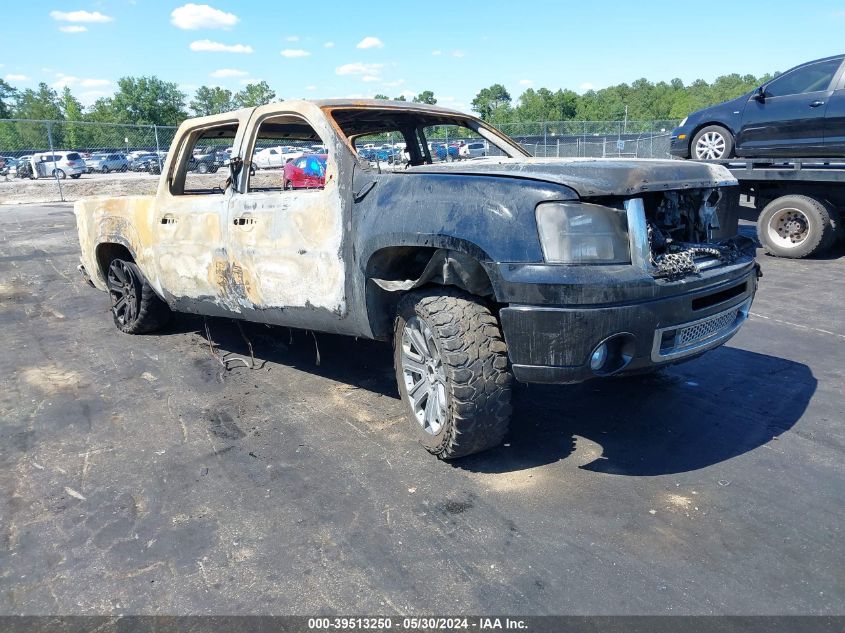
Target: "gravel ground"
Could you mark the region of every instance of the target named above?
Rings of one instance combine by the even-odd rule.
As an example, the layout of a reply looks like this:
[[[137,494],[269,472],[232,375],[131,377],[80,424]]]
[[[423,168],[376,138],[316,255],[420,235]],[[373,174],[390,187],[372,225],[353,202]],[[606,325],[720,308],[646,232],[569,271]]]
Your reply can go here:
[[[83,197],[97,196],[150,195],[156,194],[160,176],[146,173],[126,172],[127,173],[91,174],[84,174],[78,179],[65,179],[61,181],[61,193],[56,179],[39,179],[35,180],[21,179],[0,180],[0,204],[48,203],[61,201],[63,196],[65,201],[73,202]],[[189,174],[189,182],[199,187],[223,186],[228,175],[228,170],[221,170],[213,174]],[[279,170],[258,171],[252,182],[261,187],[279,186],[282,176]]]
[[[252,370],[238,364],[225,373],[210,353],[202,320],[181,316],[162,334],[134,337],[117,333],[110,319],[106,296],[82,284],[76,272],[78,249],[72,213],[67,205],[0,208],[0,337],[4,369],[0,377],[0,614],[313,614],[317,613],[402,614],[845,614],[845,554],[842,516],[845,505],[845,314],[845,259],[841,250],[824,259],[792,261],[761,257],[764,274],[751,319],[727,346],[646,379],[611,379],[564,387],[521,386],[516,390],[515,417],[503,447],[449,464],[436,461],[412,441],[396,390],[389,346],[348,338],[246,325],[259,364]],[[221,354],[249,355],[238,328],[225,319],[208,320]]]

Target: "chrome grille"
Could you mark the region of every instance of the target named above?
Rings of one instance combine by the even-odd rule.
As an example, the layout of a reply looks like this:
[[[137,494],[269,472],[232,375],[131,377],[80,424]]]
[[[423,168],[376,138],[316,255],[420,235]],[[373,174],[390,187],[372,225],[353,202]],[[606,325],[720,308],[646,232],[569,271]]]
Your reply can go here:
[[[678,347],[685,347],[712,336],[733,325],[736,320],[738,311],[737,309],[717,315],[712,318],[681,329],[677,332],[675,345]]]

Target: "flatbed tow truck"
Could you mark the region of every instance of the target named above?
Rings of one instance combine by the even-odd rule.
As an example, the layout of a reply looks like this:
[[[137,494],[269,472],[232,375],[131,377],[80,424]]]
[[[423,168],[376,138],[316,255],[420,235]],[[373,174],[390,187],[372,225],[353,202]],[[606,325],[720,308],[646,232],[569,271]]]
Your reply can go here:
[[[843,222],[845,215],[845,158],[816,158],[741,158],[701,161],[725,166],[739,182],[740,194],[753,198],[755,208],[759,214],[757,221],[757,232],[760,243],[769,254],[780,257],[799,258],[823,253],[845,237]]]

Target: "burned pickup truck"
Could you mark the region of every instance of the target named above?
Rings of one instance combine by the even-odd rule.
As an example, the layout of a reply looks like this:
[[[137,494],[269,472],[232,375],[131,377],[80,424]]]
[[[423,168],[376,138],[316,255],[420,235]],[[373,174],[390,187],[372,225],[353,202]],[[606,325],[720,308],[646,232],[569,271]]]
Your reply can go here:
[[[727,341],[745,321],[758,283],[753,242],[738,236],[732,176],[721,166],[677,161],[535,159],[512,140],[474,117],[438,107],[397,102],[328,100],[283,102],[184,122],[177,133],[155,196],[84,199],[75,205],[84,272],[96,288],[108,291],[115,323],[122,332],[140,334],[160,329],[175,310],[394,342],[395,374],[414,434],[428,451],[442,458],[455,458],[498,445],[508,430],[512,381],[560,383],[649,371],[692,358]],[[282,145],[301,148],[304,156],[318,151],[325,167],[303,188],[286,188],[282,171],[254,171],[250,160],[259,149]],[[197,174],[187,170],[196,145],[232,147],[228,168],[215,174]],[[368,161],[357,150],[401,139],[407,163],[401,166]],[[464,160],[432,151],[432,144],[456,139],[483,144],[486,156]]]

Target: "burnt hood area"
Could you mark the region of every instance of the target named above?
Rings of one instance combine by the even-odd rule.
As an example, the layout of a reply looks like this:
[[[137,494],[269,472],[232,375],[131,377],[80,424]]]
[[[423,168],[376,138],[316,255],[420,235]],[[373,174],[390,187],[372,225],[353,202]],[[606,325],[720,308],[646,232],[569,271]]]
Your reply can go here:
[[[403,173],[430,173],[464,175],[480,175],[529,179],[550,182],[570,187],[582,198],[606,196],[632,196],[640,193],[673,190],[712,188],[738,184],[728,170],[722,166],[676,160],[630,159],[548,159],[526,158],[483,158],[479,159],[416,166],[408,169]]]

